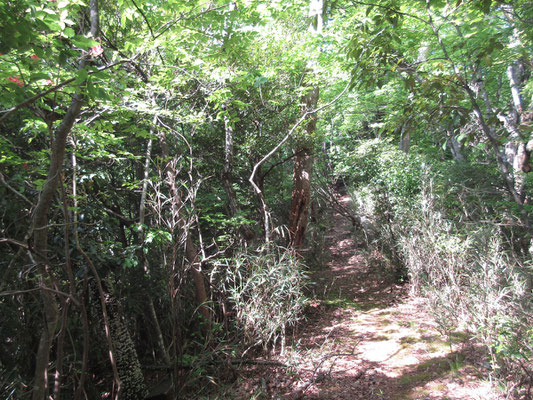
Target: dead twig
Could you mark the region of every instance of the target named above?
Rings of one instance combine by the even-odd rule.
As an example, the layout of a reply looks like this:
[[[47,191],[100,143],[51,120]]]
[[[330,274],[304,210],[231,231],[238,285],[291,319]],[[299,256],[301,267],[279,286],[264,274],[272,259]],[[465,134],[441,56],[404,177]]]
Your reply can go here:
[[[300,394],[303,395],[311,386],[319,381],[319,370],[326,361],[332,358],[341,357],[355,356],[355,346],[351,353],[338,353],[328,354],[322,357],[319,362],[316,366],[311,377],[301,390]],[[361,373],[357,375],[356,379],[360,378],[363,374]],[[332,367],[331,367],[328,374],[330,375]]]

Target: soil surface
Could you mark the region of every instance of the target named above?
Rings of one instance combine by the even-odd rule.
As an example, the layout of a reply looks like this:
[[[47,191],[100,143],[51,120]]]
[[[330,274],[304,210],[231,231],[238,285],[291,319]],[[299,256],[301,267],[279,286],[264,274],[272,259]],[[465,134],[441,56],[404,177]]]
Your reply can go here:
[[[283,363],[286,367],[271,365],[243,365],[238,379],[232,389],[233,399],[363,399],[434,400],[441,399],[458,400],[469,399],[488,400],[505,399],[488,380],[487,362],[482,352],[467,335],[457,332],[447,337],[440,334],[432,318],[425,310],[423,299],[409,295],[409,285],[396,285],[379,251],[370,252],[345,218],[335,212],[331,218],[331,226],[326,241],[329,262],[313,274],[314,298],[310,305],[306,319],[288,339],[285,351],[271,355],[271,360]],[[342,197],[341,202],[348,203],[349,197]]]

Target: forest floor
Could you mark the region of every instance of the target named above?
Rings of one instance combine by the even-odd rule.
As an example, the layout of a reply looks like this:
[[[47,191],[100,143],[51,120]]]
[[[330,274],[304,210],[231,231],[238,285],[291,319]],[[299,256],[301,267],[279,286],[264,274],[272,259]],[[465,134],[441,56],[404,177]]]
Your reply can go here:
[[[239,371],[240,376],[232,389],[234,399],[322,399],[461,400],[466,399],[495,400],[504,398],[488,380],[487,361],[482,352],[467,335],[457,332],[445,337],[440,334],[433,319],[425,310],[423,300],[409,295],[409,285],[396,285],[384,266],[379,252],[369,253],[362,238],[358,239],[349,222],[339,214],[333,212],[325,246],[328,252],[326,265],[312,274],[314,296],[306,318],[288,338],[284,354],[276,353],[271,355],[271,359],[289,366],[245,365]],[[345,196],[340,201],[349,202],[349,198]]]

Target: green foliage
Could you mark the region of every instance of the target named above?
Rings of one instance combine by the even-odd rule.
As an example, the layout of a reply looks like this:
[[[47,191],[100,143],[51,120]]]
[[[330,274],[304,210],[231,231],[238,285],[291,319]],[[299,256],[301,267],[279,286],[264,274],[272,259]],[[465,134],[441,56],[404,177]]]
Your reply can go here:
[[[289,214],[293,148],[303,143],[314,146],[315,165],[323,164],[351,186],[370,245],[381,246],[389,260],[408,263],[413,281],[443,289],[432,298],[437,310],[462,299],[446,274],[451,264],[464,274],[490,270],[498,283],[485,291],[494,297],[499,293],[512,311],[505,319],[499,308],[481,308],[492,316],[489,324],[474,319],[495,360],[510,370],[531,356],[531,332],[516,302],[517,286],[497,271],[502,268],[512,276],[531,277],[530,266],[518,272],[510,259],[524,260],[528,235],[517,223],[523,212],[506,194],[506,185],[494,159],[494,153],[472,112],[476,101],[501,147],[516,140],[503,118],[516,118],[523,142],[530,139],[532,33],[530,1],[430,1],[380,0],[371,5],[343,1],[325,2],[323,31],[317,33],[319,15],[309,16],[309,1],[170,1],[162,2],[99,1],[100,31],[93,37],[87,34],[88,1],[13,0],[0,3],[0,127],[0,250],[1,290],[23,292],[0,298],[0,314],[5,317],[0,330],[6,349],[0,356],[0,371],[5,393],[32,383],[33,356],[44,320],[35,290],[41,277],[35,266],[30,229],[36,202],[45,183],[53,149],[53,137],[76,92],[84,96],[83,109],[68,138],[60,185],[49,213],[49,271],[59,291],[83,300],[89,258],[103,277],[114,275],[127,322],[143,362],[161,351],[153,317],[148,315],[145,302],[149,296],[162,329],[163,348],[173,348],[171,358],[191,367],[195,378],[212,374],[206,367],[212,360],[198,340],[205,325],[200,324],[185,244],[197,247],[196,260],[217,286],[207,289],[214,318],[210,338],[216,341],[227,334],[242,335],[252,344],[274,344],[301,315],[306,278],[302,264],[288,251],[274,247],[262,252],[241,251],[236,243],[259,247],[261,220],[257,198],[248,181],[252,167],[277,145],[301,114],[300,100],[306,86],[320,87],[321,105],[332,99],[351,79],[353,92],[319,114],[316,133],[305,135],[300,130],[258,170],[274,228],[281,232]],[[71,341],[65,345],[65,387],[80,381],[83,311],[73,302],[65,317]],[[234,145],[231,180],[239,210],[231,217],[223,181],[226,120],[232,128]],[[423,162],[433,173],[434,212],[422,215],[443,229],[430,235],[414,212],[423,210]],[[88,396],[99,397],[110,385],[106,350],[91,342],[89,350],[98,354],[86,373],[102,384]],[[513,117],[507,67],[520,62],[523,112]],[[235,314],[235,330],[222,331],[219,311],[227,304]],[[458,140],[465,162],[452,161],[451,139]],[[411,134],[410,155],[396,149],[398,139]],[[487,247],[487,233],[497,237],[503,258]],[[472,287],[465,286],[471,308],[481,301]],[[524,178],[525,197],[530,199],[533,177]],[[437,263],[436,257],[449,262],[424,270],[420,262]],[[329,150],[329,160],[320,160],[322,141]],[[488,253],[486,258],[473,257],[475,251]],[[528,204],[521,208],[531,215],[532,205]],[[468,96],[467,87],[475,92],[474,100]],[[24,397],[23,389],[12,396]],[[141,197],[145,211],[141,219]]]
[[[424,202],[413,211],[409,221],[411,228],[400,240],[401,248],[408,266],[414,290],[421,291],[427,297],[429,306],[443,333],[448,335],[456,328],[466,329],[474,334],[485,345],[500,376],[529,374],[531,363],[531,290],[526,288],[531,272],[524,268],[524,261],[511,256],[509,250],[505,250],[496,232],[477,225],[460,228],[435,209],[434,192],[429,191],[424,194]]]

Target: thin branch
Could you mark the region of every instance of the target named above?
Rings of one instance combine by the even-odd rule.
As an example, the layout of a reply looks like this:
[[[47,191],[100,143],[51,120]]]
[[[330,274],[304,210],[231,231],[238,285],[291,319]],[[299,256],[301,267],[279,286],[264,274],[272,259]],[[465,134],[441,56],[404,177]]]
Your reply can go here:
[[[295,157],[299,154],[303,152],[303,150],[301,150],[299,151],[294,153],[280,161],[277,162],[271,165],[267,171],[261,174],[261,178],[263,179],[276,167],[286,162]]]
[[[209,8],[194,15],[190,16],[186,18],[182,15],[180,18],[176,18],[176,19],[167,23],[166,26],[164,24],[164,29],[155,36],[155,39],[159,38],[162,35],[167,31],[174,25],[182,20],[188,21],[186,20],[194,19],[204,14],[223,8],[227,7],[228,3],[220,6],[212,8]]]
[[[155,40],[155,36],[152,28],[144,12],[139,7],[136,3],[135,0],[131,0],[134,6],[137,10],[141,14],[149,29],[151,35],[153,40]]]
[[[352,0],[352,4],[357,5],[369,6],[384,9],[388,11],[394,12],[396,14],[412,18],[420,21],[426,24],[429,24],[429,21],[427,21],[422,18],[415,15],[403,12],[400,11],[391,7],[386,6],[378,4],[370,3],[354,0]]]
[[[355,347],[354,350],[350,353],[338,353],[328,354],[322,357],[320,361],[315,368],[311,377],[308,381],[308,383],[300,390],[302,394],[304,393],[317,381],[315,377],[317,373],[320,368],[324,363],[326,361],[331,358],[340,357],[356,356],[355,352]],[[361,372],[356,375],[355,379],[357,379],[361,377],[362,376]],[[331,372],[331,367],[330,370]]]
[[[0,238],[0,243],[8,243],[13,244],[25,249],[29,249],[29,247],[28,245],[24,243],[13,239],[5,238]]]
[[[251,176],[249,177],[249,181],[253,187],[257,194],[261,193],[260,188],[256,184],[254,180],[256,174],[261,165],[266,161],[281,148],[286,141],[290,138],[297,128],[308,116],[316,113],[330,106],[340,99],[343,94],[347,91],[350,85],[350,82],[348,82],[344,89],[330,102],[316,109],[305,112],[302,116],[293,126],[284,138],[266,155],[257,163],[254,166]]]
[[[22,294],[34,292],[43,290],[47,291],[69,298],[75,305],[80,306],[80,305],[79,301],[70,294],[53,289],[52,289],[42,285],[32,289],[22,290],[16,290],[10,291],[0,292],[0,297],[17,295],[18,294]]]
[[[30,207],[33,207],[34,205],[28,198],[8,184],[4,177],[2,173],[0,173],[0,181],[5,187],[11,191],[16,195],[26,202]]]

